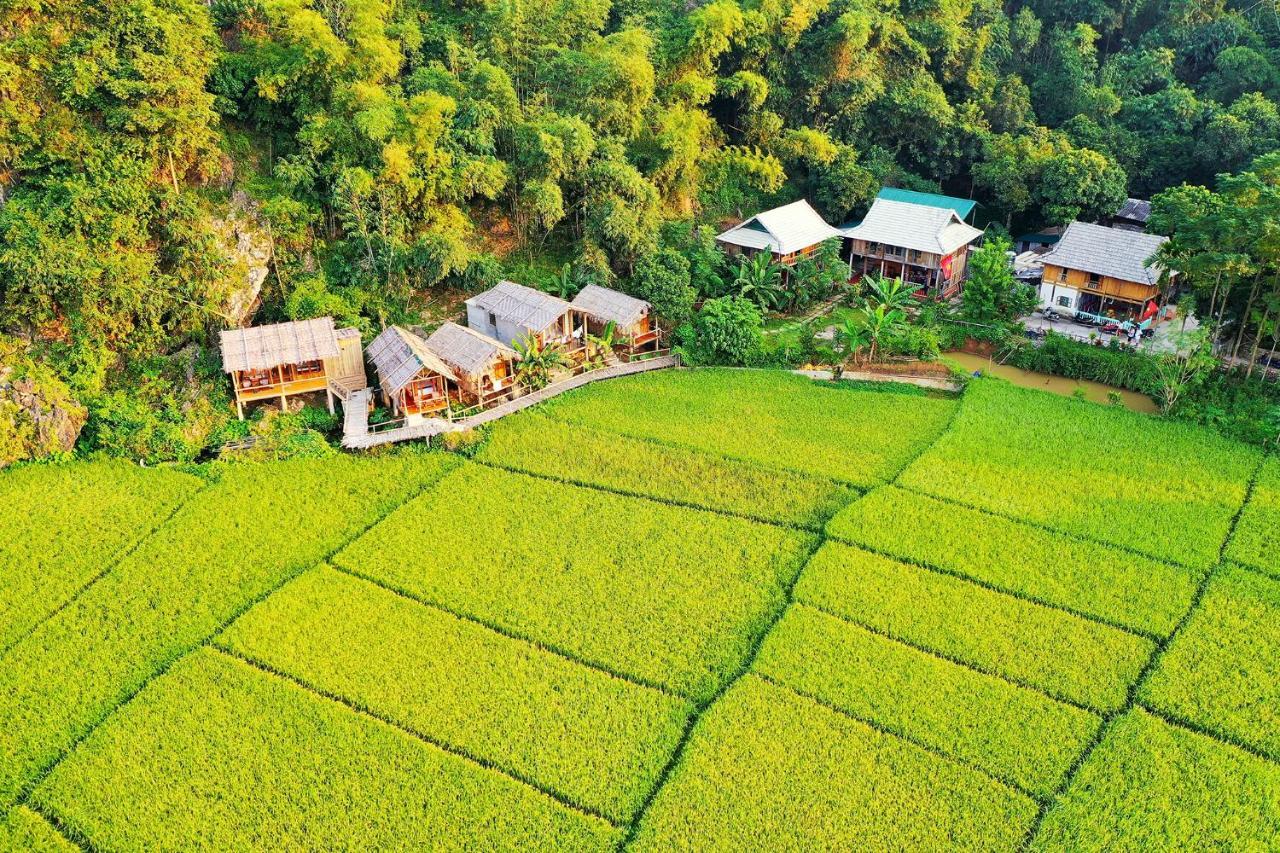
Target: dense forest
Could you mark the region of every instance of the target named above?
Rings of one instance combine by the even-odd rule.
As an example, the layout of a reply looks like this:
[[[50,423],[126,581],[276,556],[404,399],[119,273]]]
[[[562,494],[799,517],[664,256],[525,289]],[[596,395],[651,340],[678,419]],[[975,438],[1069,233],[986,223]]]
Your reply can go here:
[[[219,328],[255,321],[330,315],[366,330],[426,318],[442,293],[480,288],[506,275],[543,286],[615,281],[677,306],[718,288],[712,227],[766,205],[807,196],[833,224],[858,216],[883,184],[978,198],[998,228],[1032,228],[1106,215],[1129,195],[1146,198],[1181,184],[1212,187],[1280,147],[1280,16],[1269,0],[740,0],[127,0],[3,0],[0,23],[0,359],[53,402],[87,418],[80,445],[154,460],[193,458],[215,438],[230,412],[212,346]],[[1170,231],[1191,227],[1216,193],[1187,189],[1157,208]],[[1173,247],[1209,281],[1213,240],[1184,238]],[[1252,286],[1274,286],[1274,256]],[[1280,168],[1272,161],[1267,185],[1274,199]]]

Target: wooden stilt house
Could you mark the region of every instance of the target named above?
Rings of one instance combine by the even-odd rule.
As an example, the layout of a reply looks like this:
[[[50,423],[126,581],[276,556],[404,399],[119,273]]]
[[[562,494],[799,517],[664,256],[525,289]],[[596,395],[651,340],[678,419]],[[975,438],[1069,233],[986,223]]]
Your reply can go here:
[[[475,330],[447,321],[426,339],[427,349],[454,371],[459,392],[464,404],[484,407],[511,396],[515,386],[515,363],[518,357],[514,349]]]
[[[524,340],[534,339],[542,346],[559,345],[571,360],[580,359],[585,351],[585,329],[581,314],[575,311],[570,303],[553,295],[509,281],[503,281],[494,287],[466,300],[468,327],[511,347]]]
[[[430,415],[448,410],[451,404],[449,391],[458,384],[458,375],[431,351],[424,340],[414,333],[397,326],[392,326],[383,330],[368,347],[368,355],[375,368],[386,404],[399,416]]]
[[[245,404],[257,401],[279,401],[282,409],[286,408],[289,396],[325,392],[330,413],[334,411],[333,400],[335,395],[345,399],[350,390],[366,387],[360,332],[355,329],[335,329],[332,317],[221,331],[221,351],[224,370],[232,379],[238,416],[243,420]]]
[[[583,288],[570,304],[585,316],[589,333],[600,336],[611,321],[615,326],[616,334],[615,345],[630,355],[659,348],[661,332],[652,322],[652,307],[649,302],[611,289],[592,284]]]

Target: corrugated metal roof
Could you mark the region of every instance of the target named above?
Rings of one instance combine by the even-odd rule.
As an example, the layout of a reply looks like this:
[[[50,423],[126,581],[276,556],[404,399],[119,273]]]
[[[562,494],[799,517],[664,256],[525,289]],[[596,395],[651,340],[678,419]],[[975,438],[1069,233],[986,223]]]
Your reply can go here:
[[[286,364],[293,364],[337,357],[339,350],[333,320],[330,316],[310,320],[289,322],[241,329],[224,330],[219,334],[224,372],[260,370]]]
[[[951,208],[934,206],[877,198],[860,224],[845,231],[845,235],[851,238],[942,255],[946,255],[975,240],[983,234],[981,230],[965,224]]]
[[[424,371],[439,374],[451,380],[457,380],[457,376],[452,369],[428,349],[426,342],[413,333],[398,326],[390,326],[383,330],[367,348],[367,353],[374,366],[379,378],[380,385],[387,394],[394,395],[398,393]]]
[[[1128,198],[1118,211],[1114,214],[1115,218],[1126,219],[1145,224],[1149,220],[1151,209],[1150,201],[1132,198]]]
[[[477,331],[452,322],[446,322],[425,339],[428,349],[446,363],[465,375],[474,376],[481,374],[499,357],[516,358],[517,354],[515,350]]]
[[[719,241],[751,249],[768,249],[777,254],[786,255],[823,242],[828,239],[841,236],[841,232],[827,223],[805,200],[801,200],[757,214],[735,227],[728,229],[715,238]]]
[[[1157,284],[1163,267],[1147,262],[1168,238],[1136,231],[1072,221],[1055,247],[1044,256],[1044,263],[1148,285]]]
[[[494,287],[466,300],[467,305],[481,308],[492,313],[498,318],[535,333],[542,331],[562,317],[571,307],[569,303],[551,294],[505,280]]]
[[[590,284],[581,290],[572,302],[574,308],[585,313],[595,320],[602,323],[614,322],[618,327],[625,329],[640,321],[649,311],[651,307],[648,302],[612,289]]]
[[[877,198],[954,210],[962,220],[966,220],[978,203],[974,200],[958,198],[940,194],[920,192],[896,187],[883,187],[878,193]]]

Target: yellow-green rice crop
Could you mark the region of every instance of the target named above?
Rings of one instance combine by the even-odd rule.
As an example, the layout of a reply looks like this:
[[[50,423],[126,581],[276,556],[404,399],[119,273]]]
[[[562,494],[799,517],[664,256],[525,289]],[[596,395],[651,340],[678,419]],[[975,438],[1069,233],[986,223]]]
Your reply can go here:
[[[192,498],[166,523],[99,582],[14,647],[0,662],[0,809],[9,805],[42,771],[100,719],[160,669],[209,636],[250,603],[307,568],[440,475],[454,460],[442,455],[363,460],[344,458],[230,467],[218,482]]]
[[[1093,714],[1056,701],[1036,692],[905,646],[817,610],[799,605],[790,609],[765,642],[753,668],[761,674],[894,733],[939,750],[1039,796],[1051,795],[1097,731],[1102,720]]]
[[[1245,493],[1246,484],[1258,459],[1257,451],[1191,425],[1019,388],[997,380],[971,382],[952,428],[903,474],[900,482],[906,486],[1203,569],[1213,564]]]
[[[863,497],[835,516],[828,525],[829,534],[869,548],[938,567],[1044,603],[1059,606],[1135,630],[1161,636],[1171,632],[1192,601],[1201,572],[1150,559],[1105,545],[1089,542],[895,488],[883,488]]]
[[[499,422],[479,458],[496,464],[551,477],[756,517],[763,520],[817,527],[854,496],[851,490],[828,479],[736,461],[715,454],[594,429],[528,413]]]
[[[783,604],[784,590],[811,546],[810,536],[769,525],[470,465],[447,476],[436,489],[405,506],[338,555],[334,562],[419,598],[564,651],[578,658],[668,689],[697,701],[711,695],[745,660],[756,638]]]
[[[684,757],[642,821],[634,846],[640,850],[746,850],[859,849],[1014,850],[1036,816],[1036,802],[984,775],[867,726],[753,676],[747,676],[710,709],[695,728]]]
[[[1064,797],[1048,814],[1031,848],[1038,851],[1193,850],[1274,850],[1280,835],[1280,766],[1192,731],[1174,727],[1138,709],[1119,719],[1081,768]]]
[[[73,465],[27,466],[0,478],[0,650],[5,649],[69,599],[81,587],[106,568],[129,545],[143,537],[203,484],[198,478],[170,470],[150,470],[118,461]]]
[[[326,567],[308,572],[248,612],[218,639],[224,647],[466,754],[480,758],[619,823],[628,822],[657,778],[682,734],[691,708],[685,701],[647,687],[638,686],[417,603]]]
[[[1123,631],[975,585],[967,581],[891,560],[844,544],[830,542],[824,545],[804,569],[795,591],[796,599],[849,619],[878,632],[1063,699],[1105,711],[1118,709],[1125,703],[1130,685],[1135,681],[1155,647],[1151,641]]]
[[[551,403],[546,410],[551,416],[579,424],[645,438],[656,438],[767,466],[785,468],[864,486],[886,481],[933,440],[952,416],[956,401],[917,394],[859,390],[822,385],[786,372],[741,370],[698,370],[694,371],[663,371],[597,384]]]
[[[205,648],[185,658],[98,729],[35,789],[33,801],[103,849],[161,850],[526,849],[608,849],[618,834],[607,822],[568,808],[530,787],[220,653]]]
[[[1280,760],[1280,582],[1240,569],[1232,569],[1214,579],[1197,609],[1166,651],[1140,696],[1150,706],[1252,747]]]
[[[1280,457],[1273,456],[1266,461],[1261,469],[1252,495],[1237,524],[1227,551],[1228,556],[1241,563],[1251,566],[1280,578]]]
[[[0,850],[27,853],[78,853],[79,848],[64,837],[43,817],[28,807],[24,806],[12,809],[7,816],[0,816]]]

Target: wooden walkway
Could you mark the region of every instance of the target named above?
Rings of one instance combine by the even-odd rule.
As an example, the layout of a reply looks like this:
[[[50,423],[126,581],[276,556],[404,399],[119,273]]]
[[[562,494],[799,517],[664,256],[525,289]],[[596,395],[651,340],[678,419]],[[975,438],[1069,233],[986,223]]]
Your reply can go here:
[[[344,407],[344,428],[343,447],[350,449],[366,449],[380,445],[415,439],[427,439],[443,433],[461,431],[492,422],[568,391],[593,382],[678,366],[679,362],[675,355],[667,355],[640,361],[619,364],[579,374],[541,389],[505,402],[471,417],[451,422],[440,418],[427,418],[417,423],[381,431],[371,431],[368,422],[369,388],[353,393]]]

